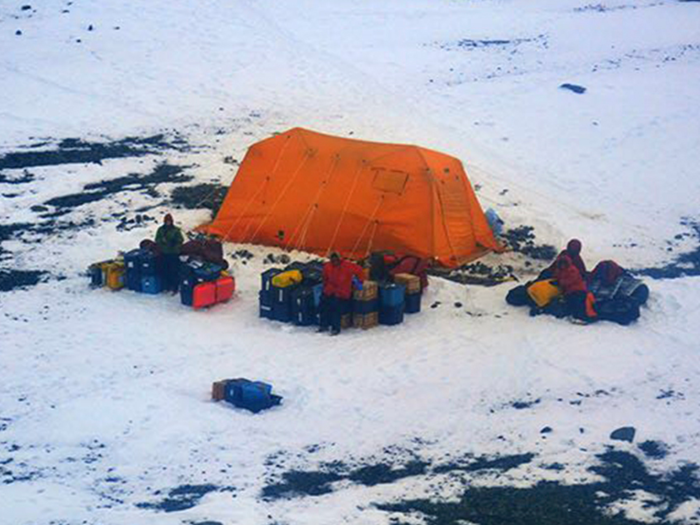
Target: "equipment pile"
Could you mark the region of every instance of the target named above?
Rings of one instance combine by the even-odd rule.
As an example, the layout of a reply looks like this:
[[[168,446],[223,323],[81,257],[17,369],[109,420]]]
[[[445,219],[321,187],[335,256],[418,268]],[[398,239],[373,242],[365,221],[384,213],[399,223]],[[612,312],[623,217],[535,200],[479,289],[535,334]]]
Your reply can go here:
[[[301,263],[295,262],[282,269],[269,269],[261,274],[261,289],[259,293],[259,317],[300,326],[318,325],[323,287],[323,266],[321,262],[315,261],[310,263]],[[406,273],[393,275],[393,283],[389,280],[381,282],[366,280],[362,283],[362,288],[354,290],[352,300],[348,304],[348,310],[341,314],[341,329],[353,327],[367,329],[380,325],[395,325],[403,322],[405,314],[419,313],[421,309],[422,285],[420,277]]]

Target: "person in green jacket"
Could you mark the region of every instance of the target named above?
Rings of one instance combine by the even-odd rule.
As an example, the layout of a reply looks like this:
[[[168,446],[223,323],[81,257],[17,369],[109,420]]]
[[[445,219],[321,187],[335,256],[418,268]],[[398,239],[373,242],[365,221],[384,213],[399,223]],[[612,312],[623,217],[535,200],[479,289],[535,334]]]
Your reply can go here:
[[[184,241],[183,235],[180,229],[174,225],[173,217],[169,213],[164,216],[163,224],[157,231],[155,241],[159,248],[162,255],[162,268],[163,290],[168,291],[177,292],[179,287],[179,256],[181,247]]]

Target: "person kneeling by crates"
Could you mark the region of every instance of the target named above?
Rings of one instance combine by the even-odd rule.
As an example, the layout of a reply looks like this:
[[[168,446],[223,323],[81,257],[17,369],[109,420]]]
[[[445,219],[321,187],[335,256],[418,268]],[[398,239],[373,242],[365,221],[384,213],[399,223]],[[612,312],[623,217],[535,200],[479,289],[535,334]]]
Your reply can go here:
[[[339,335],[341,328],[341,318],[343,314],[350,312],[354,281],[360,288],[364,277],[362,269],[359,265],[343,259],[335,252],[330,255],[330,262],[324,264],[323,271],[323,291],[320,306],[319,332],[323,332],[331,328],[331,335]]]

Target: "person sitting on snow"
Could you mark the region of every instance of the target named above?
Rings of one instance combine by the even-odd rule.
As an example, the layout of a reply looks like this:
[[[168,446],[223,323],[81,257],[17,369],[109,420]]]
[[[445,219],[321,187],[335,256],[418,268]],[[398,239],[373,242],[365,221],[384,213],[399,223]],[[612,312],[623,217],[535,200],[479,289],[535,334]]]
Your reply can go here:
[[[163,224],[157,231],[155,240],[159,248],[162,255],[162,267],[163,289],[167,291],[177,292],[179,287],[179,258],[181,247],[184,241],[181,230],[175,226],[172,215],[168,213],[164,216]]]
[[[572,264],[577,268],[581,276],[585,281],[588,277],[588,273],[584,262],[581,256],[582,243],[577,239],[571,239],[567,244],[567,246],[557,257],[551,265],[540,273],[537,280],[553,278],[558,262],[563,256],[567,256]]]
[[[330,262],[325,263],[323,269],[323,289],[320,307],[320,323],[319,332],[325,332],[331,326],[331,335],[339,335],[341,328],[341,318],[344,313],[350,312],[350,306],[353,290],[353,282],[363,282],[362,268],[358,265],[347,260],[343,260],[338,253],[334,252],[330,257]]]
[[[555,262],[553,277],[556,281],[563,294],[568,313],[577,319],[590,322],[596,320],[597,314],[594,308],[595,297],[588,290],[586,282],[578,268],[569,255],[564,253],[559,256]]]

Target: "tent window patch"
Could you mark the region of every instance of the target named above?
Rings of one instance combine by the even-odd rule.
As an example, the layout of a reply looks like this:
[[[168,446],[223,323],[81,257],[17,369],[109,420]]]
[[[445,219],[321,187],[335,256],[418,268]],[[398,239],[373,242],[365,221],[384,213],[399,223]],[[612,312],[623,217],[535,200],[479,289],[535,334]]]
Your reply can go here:
[[[399,194],[403,193],[409,174],[401,171],[391,170],[377,169],[374,176],[373,187],[379,191]]]

